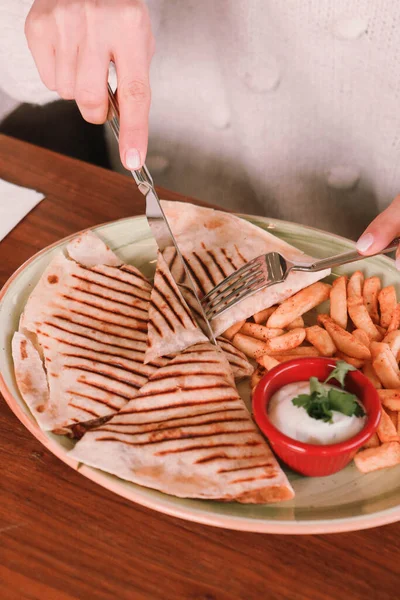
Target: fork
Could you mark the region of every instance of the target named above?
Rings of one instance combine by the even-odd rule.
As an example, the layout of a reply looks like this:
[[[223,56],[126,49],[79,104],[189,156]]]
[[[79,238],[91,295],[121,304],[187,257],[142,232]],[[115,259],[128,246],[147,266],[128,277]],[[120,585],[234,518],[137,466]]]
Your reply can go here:
[[[201,302],[207,317],[210,321],[221,315],[227,310],[243,300],[266,288],[284,281],[292,271],[300,271],[312,273],[368,258],[355,250],[319,260],[311,264],[296,264],[286,259],[276,251],[262,255],[251,260],[223,280],[202,298]],[[388,253],[396,249],[400,241],[400,238],[395,238],[388,247],[371,256]]]

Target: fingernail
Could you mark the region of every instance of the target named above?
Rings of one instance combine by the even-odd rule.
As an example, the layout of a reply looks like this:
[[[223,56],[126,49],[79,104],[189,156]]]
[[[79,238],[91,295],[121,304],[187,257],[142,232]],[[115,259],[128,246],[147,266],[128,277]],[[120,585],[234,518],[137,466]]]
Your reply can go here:
[[[126,163],[127,167],[131,170],[134,170],[139,169],[141,162],[140,158],[140,154],[138,150],[134,148],[127,150],[126,157]]]
[[[400,271],[400,257],[397,257],[395,261],[395,263],[396,269]]]
[[[365,252],[366,251],[371,247],[374,242],[374,236],[370,233],[366,233],[368,234],[363,235],[358,241],[356,245],[357,250],[361,252]]]

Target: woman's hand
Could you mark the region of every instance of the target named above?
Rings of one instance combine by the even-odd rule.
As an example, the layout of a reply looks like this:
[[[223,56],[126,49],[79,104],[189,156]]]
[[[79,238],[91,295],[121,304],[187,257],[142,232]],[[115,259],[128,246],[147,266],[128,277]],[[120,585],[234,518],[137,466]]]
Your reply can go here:
[[[40,0],[35,0],[26,21],[25,32],[30,49],[43,82],[51,90],[56,90],[63,99],[75,99],[84,118],[91,123],[100,124],[106,121],[108,109],[107,84],[109,64],[111,60],[116,64],[118,86],[118,97],[120,112],[120,153],[123,164],[130,169],[138,169],[143,163],[147,152],[148,118],[150,103],[149,68],[154,49],[154,43],[147,6],[140,0]]]
[[[366,256],[372,254],[377,253],[389,245],[393,239],[400,235],[400,196],[397,196],[388,208],[376,217],[361,236],[357,243],[357,248],[360,253]],[[396,266],[400,271],[400,245],[396,253]]]

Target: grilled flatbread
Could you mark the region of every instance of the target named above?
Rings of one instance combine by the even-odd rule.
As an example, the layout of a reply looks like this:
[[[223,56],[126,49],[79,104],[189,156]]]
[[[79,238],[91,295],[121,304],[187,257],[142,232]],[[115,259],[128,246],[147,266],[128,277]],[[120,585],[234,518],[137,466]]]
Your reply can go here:
[[[222,352],[207,342],[192,347],[179,355],[166,366],[158,370],[135,398],[107,423],[85,434],[69,454],[72,458],[130,481],[180,497],[227,500],[234,500],[246,503],[262,503],[275,502],[292,498],[295,494],[264,439],[259,433],[235,388],[227,361]]]
[[[250,260],[262,254],[276,250],[288,259],[307,264],[314,262],[312,258],[266,231],[236,216],[218,211],[189,204],[170,201],[162,201],[162,205],[180,249],[188,264],[200,296],[204,295],[227,276]],[[263,290],[240,303],[211,322],[216,336],[220,334],[238,321],[243,320],[264,309],[280,303],[301,289],[328,275],[329,271],[325,270],[317,273],[307,273],[295,272],[289,275],[286,281]],[[169,248],[163,255],[176,281],[182,281],[182,275],[175,257],[174,248]]]
[[[84,249],[82,261],[94,266],[83,266],[59,253],[45,271],[29,298],[21,318],[19,332],[14,335],[12,347],[16,378],[22,395],[42,429],[65,433],[74,424],[98,419],[114,414],[136,395],[141,387],[156,370],[167,362],[161,358],[144,365],[146,345],[148,310],[151,286],[141,273],[132,266],[124,265],[120,267],[103,264],[93,265],[90,249],[90,237],[85,236],[80,246]],[[114,256],[97,237],[95,244],[100,256],[115,264]],[[73,243],[73,255],[80,259],[79,244]]]
[[[158,357],[174,354],[196,344],[207,341],[207,339],[194,320],[186,302],[172,276],[161,253],[159,251],[153,289],[150,301],[147,346],[145,363]],[[254,369],[250,364],[245,355],[226,339],[220,337],[216,340],[226,355],[235,379],[241,379],[252,374]]]

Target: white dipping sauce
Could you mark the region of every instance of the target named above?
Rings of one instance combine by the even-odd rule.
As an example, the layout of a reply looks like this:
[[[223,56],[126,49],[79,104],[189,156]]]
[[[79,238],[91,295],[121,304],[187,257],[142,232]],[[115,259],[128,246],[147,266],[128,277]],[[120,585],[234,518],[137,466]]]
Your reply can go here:
[[[310,381],[292,383],[282,387],[273,395],[268,404],[268,417],[272,424],[281,432],[291,438],[301,442],[320,445],[328,445],[338,443],[352,438],[364,428],[366,417],[349,416],[337,411],[332,411],[332,422],[327,422],[309,416],[305,408],[294,405],[292,400],[300,394],[310,394]],[[327,390],[335,386],[323,385]]]

